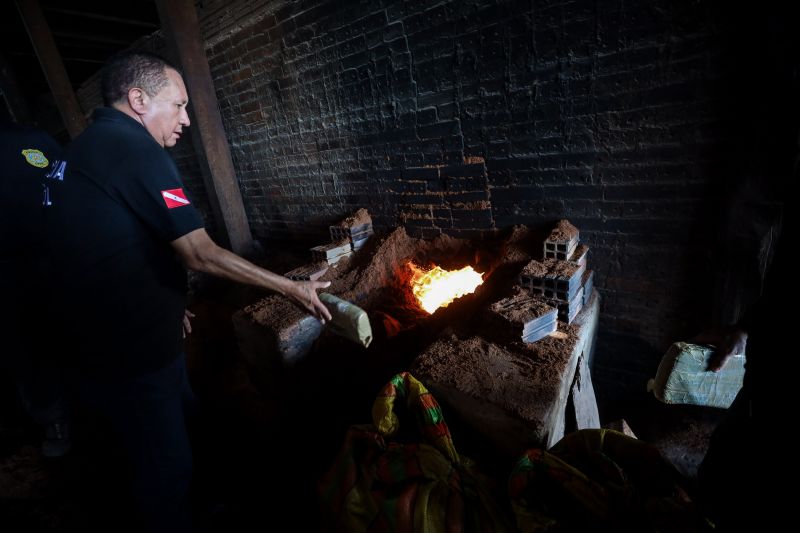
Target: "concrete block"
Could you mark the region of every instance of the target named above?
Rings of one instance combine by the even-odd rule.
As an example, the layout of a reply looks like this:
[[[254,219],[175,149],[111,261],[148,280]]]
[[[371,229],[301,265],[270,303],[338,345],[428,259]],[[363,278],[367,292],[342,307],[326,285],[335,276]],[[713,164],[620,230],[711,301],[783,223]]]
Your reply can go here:
[[[296,268],[284,274],[285,277],[293,280],[300,281],[317,280],[328,271],[329,265],[325,262],[318,262]]]
[[[370,230],[359,233],[350,237],[350,241],[351,245],[353,251],[357,251],[361,249],[367,242],[374,233],[370,228]]]
[[[244,311],[239,311],[233,317],[234,327],[241,352],[247,361],[257,368],[291,367],[305,357],[310,351],[314,343],[323,331],[323,325],[314,317],[300,313],[280,323],[261,323],[251,317]]]
[[[582,244],[578,244],[571,255],[568,260],[575,263],[582,265],[586,268],[589,248],[588,245]]]
[[[544,255],[545,259],[569,260],[578,245],[579,237],[579,231],[571,224],[566,220],[560,220],[544,241]]]
[[[522,340],[527,344],[532,344],[557,331],[557,320],[553,319],[551,321],[541,324],[534,330],[528,332],[522,336]]]
[[[501,327],[510,328],[525,342],[530,343],[537,341],[557,329],[557,309],[520,287],[516,287],[513,295],[492,304],[487,311],[490,316],[490,320],[494,319]]]
[[[366,233],[373,233],[372,223],[370,222],[351,227],[333,226],[329,226],[330,233],[332,242],[339,242],[345,240],[351,240],[354,236]]]
[[[351,244],[349,241],[345,242],[340,242],[317,246],[311,249],[312,255],[312,260],[316,262],[323,262],[329,265],[333,265],[343,258],[348,256],[353,252]]]
[[[519,284],[534,293],[562,303],[568,303],[573,300],[581,286],[582,275],[585,270],[585,265],[553,259],[546,259],[542,261],[532,260],[522,270],[519,277]]]
[[[582,277],[582,284],[584,300],[583,304],[586,305],[588,301],[591,297],[593,293],[594,289],[593,285],[594,277],[594,270],[586,270]]]
[[[552,300],[550,303],[558,308],[558,316],[559,320],[570,324],[572,321],[580,311],[584,304],[584,290],[581,286],[569,302],[565,303],[560,300]]]

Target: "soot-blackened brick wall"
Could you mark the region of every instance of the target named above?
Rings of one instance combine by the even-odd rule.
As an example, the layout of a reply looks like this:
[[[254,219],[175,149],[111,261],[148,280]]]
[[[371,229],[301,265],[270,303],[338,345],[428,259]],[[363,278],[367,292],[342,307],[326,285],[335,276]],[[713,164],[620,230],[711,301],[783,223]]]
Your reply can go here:
[[[602,332],[638,342],[616,344],[606,352],[636,351],[643,365],[640,373],[629,360],[609,361],[609,368],[628,368],[639,380],[669,343],[698,330],[709,317],[713,291],[710,263],[722,199],[742,176],[746,160],[755,168],[770,158],[757,146],[773,129],[752,127],[780,114],[781,99],[788,96],[769,79],[777,49],[760,15],[706,2],[661,0],[647,2],[535,0],[521,1],[237,1],[209,0],[198,5],[207,53],[253,236],[267,243],[298,237],[316,244],[327,238],[327,225],[365,206],[380,229],[403,224],[413,233],[428,237],[444,232],[467,237],[517,224],[542,225],[567,217],[581,230],[582,240],[591,246],[589,261],[603,299]],[[609,379],[630,377],[609,372]]]
[[[713,232],[708,229],[708,188],[731,174],[725,151],[732,133],[725,122],[731,107],[733,25],[700,3],[657,0],[653,2],[529,1],[401,1],[329,2],[315,1],[265,5],[228,33],[207,22],[208,54],[253,234],[267,240],[309,235],[324,238],[326,225],[362,206],[370,209],[378,227],[403,223],[414,233],[468,235],[521,223],[539,225],[567,217],[581,229],[604,301],[604,329],[644,338],[660,347],[699,326],[710,290],[706,251]]]

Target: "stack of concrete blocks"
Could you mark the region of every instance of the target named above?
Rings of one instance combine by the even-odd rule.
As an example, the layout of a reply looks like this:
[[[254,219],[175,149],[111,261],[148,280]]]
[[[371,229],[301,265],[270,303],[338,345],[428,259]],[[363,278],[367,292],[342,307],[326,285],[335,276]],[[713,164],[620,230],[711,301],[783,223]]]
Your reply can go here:
[[[593,289],[593,271],[587,270],[588,245],[579,243],[579,231],[566,220],[561,220],[544,241],[544,260],[531,260],[523,269],[519,277],[519,284],[533,296],[541,298],[547,303],[558,309],[558,318],[570,324],[591,297]]]
[[[515,331],[525,343],[533,343],[557,330],[557,309],[540,300],[531,297],[528,293],[517,286],[515,294],[492,304],[489,309],[489,313],[500,319],[501,323]]]
[[[311,249],[313,263],[296,268],[283,275],[293,280],[317,280],[327,272],[330,267],[335,265],[342,259],[361,249],[373,233],[371,218],[365,210],[359,210],[356,217],[350,217],[338,225],[329,227],[332,242],[328,244],[317,246]],[[357,222],[348,223],[349,220],[357,220]]]
[[[567,221],[562,219],[544,242],[544,261],[532,260],[522,269],[513,295],[491,305],[488,311],[489,315],[500,319],[512,328],[518,331],[523,341],[531,344],[557,330],[557,319],[570,324],[592,296],[594,271],[587,270],[588,245],[579,243],[579,231]]]
[[[579,242],[579,231],[566,220],[560,220],[544,241],[544,262],[533,261],[525,268],[520,276],[521,284],[531,290],[532,294],[540,295],[559,309],[559,318],[569,324],[592,296],[594,272],[587,269],[588,246]]]

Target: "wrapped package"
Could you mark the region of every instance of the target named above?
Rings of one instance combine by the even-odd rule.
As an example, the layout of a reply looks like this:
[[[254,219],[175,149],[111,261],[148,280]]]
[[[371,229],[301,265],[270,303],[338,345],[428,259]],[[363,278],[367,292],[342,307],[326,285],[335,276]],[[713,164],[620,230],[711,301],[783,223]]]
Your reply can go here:
[[[726,363],[723,369],[717,372],[707,370],[709,360],[714,352],[714,347],[683,342],[677,342],[670,347],[661,360],[655,378],[648,381],[647,387],[660,401],[670,404],[687,404],[725,408],[730,406],[743,384],[745,359],[744,354],[733,355]]]
[[[370,323],[366,312],[359,307],[349,302],[327,293],[320,293],[319,298],[326,306],[332,315],[332,319],[329,325],[330,330],[334,333],[350,340],[367,348],[372,340],[372,332]]]

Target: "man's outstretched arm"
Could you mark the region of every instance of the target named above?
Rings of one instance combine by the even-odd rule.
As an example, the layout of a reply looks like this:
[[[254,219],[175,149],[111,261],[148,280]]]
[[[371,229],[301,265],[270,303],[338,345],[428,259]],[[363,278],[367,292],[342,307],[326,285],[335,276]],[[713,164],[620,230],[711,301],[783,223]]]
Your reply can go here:
[[[286,297],[296,305],[324,322],[331,319],[329,311],[317,296],[316,290],[329,286],[331,282],[307,281],[294,281],[257,266],[243,258],[215,244],[204,229],[199,228],[171,242],[173,247],[188,268],[231,280],[276,292]]]

